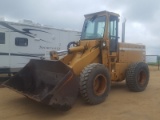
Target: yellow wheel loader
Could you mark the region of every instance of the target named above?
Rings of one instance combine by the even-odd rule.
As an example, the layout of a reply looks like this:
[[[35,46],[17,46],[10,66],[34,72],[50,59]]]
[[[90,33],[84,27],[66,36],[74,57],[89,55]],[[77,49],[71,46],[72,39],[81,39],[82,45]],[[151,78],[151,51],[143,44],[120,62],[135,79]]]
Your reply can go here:
[[[51,61],[43,60],[31,60],[20,72],[4,83],[4,87],[5,86],[18,92],[24,95],[29,98],[37,101],[54,107],[58,109],[67,110],[71,108],[75,101],[79,92],[86,102],[90,104],[96,104],[100,103],[104,101],[108,95],[110,90],[111,82],[120,82],[125,80],[129,90],[137,92],[143,91],[146,87],[148,83],[149,79],[149,70],[147,65],[145,62],[145,47],[144,45],[125,43],[118,43],[118,28],[119,16],[118,14],[106,11],[101,11],[103,12],[99,12],[85,15],[85,19],[81,36],[81,40],[78,42],[72,42],[68,44],[68,54],[64,57],[60,59],[55,51],[51,53]]]

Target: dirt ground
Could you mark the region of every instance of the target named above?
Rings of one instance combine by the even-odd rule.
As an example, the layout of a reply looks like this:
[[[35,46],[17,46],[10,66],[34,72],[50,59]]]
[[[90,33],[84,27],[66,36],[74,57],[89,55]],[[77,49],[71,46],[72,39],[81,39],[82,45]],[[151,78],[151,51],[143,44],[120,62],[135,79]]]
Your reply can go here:
[[[21,95],[6,88],[0,88],[0,120],[55,120],[53,119],[60,120],[119,120],[160,120],[160,71],[157,70],[157,67],[150,67],[150,81],[148,86],[144,92],[135,93],[128,90],[125,84],[125,83],[126,82],[113,84],[112,87],[111,91],[106,101],[98,105],[93,106],[87,105],[85,104],[81,98],[78,99],[72,109],[66,112],[61,112],[54,109],[45,105],[40,104],[26,98]]]

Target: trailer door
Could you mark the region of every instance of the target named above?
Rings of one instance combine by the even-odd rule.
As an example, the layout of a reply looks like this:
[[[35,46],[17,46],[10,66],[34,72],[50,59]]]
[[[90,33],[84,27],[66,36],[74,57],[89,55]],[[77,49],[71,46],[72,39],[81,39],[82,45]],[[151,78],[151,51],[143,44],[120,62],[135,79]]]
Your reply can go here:
[[[0,29],[0,73],[8,73],[9,72],[10,64],[9,63],[10,59],[9,44],[9,32],[5,32],[5,29]]]

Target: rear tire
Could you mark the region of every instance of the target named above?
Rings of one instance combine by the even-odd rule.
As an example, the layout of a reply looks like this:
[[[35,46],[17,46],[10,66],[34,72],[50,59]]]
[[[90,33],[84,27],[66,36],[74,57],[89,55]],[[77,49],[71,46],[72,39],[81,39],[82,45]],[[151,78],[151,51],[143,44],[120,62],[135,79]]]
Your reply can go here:
[[[92,104],[98,104],[104,101],[106,97],[107,97],[110,90],[110,78],[107,68],[105,68],[105,66],[101,64],[97,63],[92,63],[94,64],[91,64],[86,67],[85,67],[80,76],[80,91],[81,95],[87,103]]]
[[[138,63],[134,63],[130,65],[127,71],[126,76],[126,83],[128,87],[131,91],[137,92],[141,92],[141,91],[145,90],[146,86],[147,87],[149,80],[149,72],[148,65],[146,63],[142,62],[136,62]]]

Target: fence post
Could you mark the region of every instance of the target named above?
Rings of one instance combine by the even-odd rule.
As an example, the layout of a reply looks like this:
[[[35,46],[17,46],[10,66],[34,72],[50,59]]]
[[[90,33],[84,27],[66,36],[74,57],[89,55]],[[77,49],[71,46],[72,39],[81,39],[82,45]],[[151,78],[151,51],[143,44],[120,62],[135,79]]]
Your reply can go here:
[[[158,69],[159,71],[160,61],[160,56],[156,56],[158,57]]]

